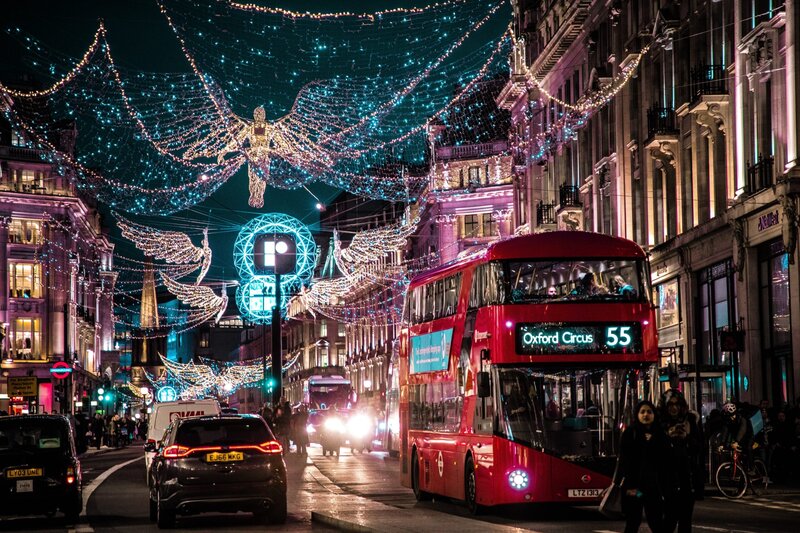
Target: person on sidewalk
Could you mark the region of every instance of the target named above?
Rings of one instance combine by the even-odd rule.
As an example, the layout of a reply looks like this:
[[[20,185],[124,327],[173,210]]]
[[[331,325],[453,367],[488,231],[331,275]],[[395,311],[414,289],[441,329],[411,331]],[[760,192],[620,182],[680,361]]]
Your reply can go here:
[[[102,416],[98,413],[92,421],[91,425],[91,429],[94,441],[95,447],[99,450],[101,446],[103,437],[105,432],[105,422]]]
[[[664,511],[663,496],[665,492],[665,486],[670,486],[669,463],[669,443],[656,418],[656,409],[652,402],[646,400],[639,402],[634,412],[637,419],[623,433],[621,439],[618,474],[620,485],[623,490],[622,509],[626,519],[625,533],[638,533],[642,520],[642,512],[644,509],[648,526],[653,533],[662,533],[664,529]]]
[[[694,412],[690,412],[684,396],[680,391],[670,389],[663,394],[659,406],[662,428],[669,441],[669,458],[670,470],[673,474],[675,483],[665,495],[665,531],[672,533],[677,526],[679,533],[691,533],[692,516],[695,501],[703,498],[704,486],[704,460],[703,445],[704,441],[699,424],[699,418]]]
[[[308,411],[306,405],[301,405],[292,416],[292,430],[295,440],[296,446],[296,450],[299,455],[307,455],[307,446],[310,444],[309,437],[307,430],[308,420]]]

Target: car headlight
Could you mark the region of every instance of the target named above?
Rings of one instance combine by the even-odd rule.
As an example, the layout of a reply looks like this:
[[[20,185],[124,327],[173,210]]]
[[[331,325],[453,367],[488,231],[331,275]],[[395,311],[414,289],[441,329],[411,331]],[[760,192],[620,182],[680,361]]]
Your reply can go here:
[[[368,418],[362,415],[357,415],[348,420],[348,432],[352,435],[357,437],[361,437],[365,436],[369,434],[371,430],[371,426],[370,422]]]
[[[312,424],[308,424],[306,427],[306,430],[308,434],[312,434],[316,432],[316,431],[313,425]]]
[[[509,485],[513,488],[517,490],[523,490],[528,487],[529,483],[529,477],[527,473],[523,470],[518,469],[509,473],[508,478]]]
[[[330,417],[325,420],[324,425],[325,429],[329,431],[338,432],[344,432],[344,425],[341,419],[337,417]]]

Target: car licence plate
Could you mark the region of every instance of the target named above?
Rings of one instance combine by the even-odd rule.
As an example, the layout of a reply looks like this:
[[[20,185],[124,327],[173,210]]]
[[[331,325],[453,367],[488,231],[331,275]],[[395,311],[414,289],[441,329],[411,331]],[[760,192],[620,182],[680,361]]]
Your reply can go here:
[[[599,497],[603,489],[595,488],[588,489],[568,489],[568,498],[594,498]]]
[[[225,453],[221,452],[215,452],[213,453],[207,453],[206,458],[207,462],[229,462],[242,461],[244,457],[242,452],[229,452]]]
[[[10,469],[6,471],[6,478],[10,479],[17,478],[40,477],[44,474],[42,468],[18,468],[16,469]]]
[[[33,492],[33,479],[26,479],[22,480],[16,480],[16,492],[18,493]]]

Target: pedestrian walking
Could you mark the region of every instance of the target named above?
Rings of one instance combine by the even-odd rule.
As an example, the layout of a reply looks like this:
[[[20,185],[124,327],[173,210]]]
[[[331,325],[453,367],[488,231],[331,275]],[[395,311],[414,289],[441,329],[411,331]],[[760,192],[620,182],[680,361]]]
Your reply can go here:
[[[91,425],[91,429],[95,447],[99,450],[101,446],[103,437],[105,432],[105,422],[102,416],[98,413],[92,421]]]
[[[663,393],[659,407],[659,412],[662,427],[669,443],[669,471],[672,475],[671,486],[667,487],[665,495],[665,514],[664,531],[672,533],[677,526],[679,533],[690,533],[695,500],[703,499],[705,477],[704,468],[703,436],[700,428],[698,415],[690,410],[683,394],[679,391],[671,389]]]
[[[302,405],[298,408],[296,413],[292,415],[292,419],[293,433],[296,445],[296,450],[299,455],[307,455],[307,447],[310,443],[309,436],[307,431],[308,419],[308,408],[304,405]]]
[[[652,402],[646,400],[638,403],[634,412],[636,419],[623,433],[621,439],[618,474],[620,479],[616,480],[623,490],[622,509],[626,519],[625,533],[637,533],[642,520],[642,511],[644,510],[648,526],[653,533],[662,533],[664,529],[664,507],[663,502],[664,486],[668,481],[668,462],[669,444],[666,437],[656,419],[656,409]]]

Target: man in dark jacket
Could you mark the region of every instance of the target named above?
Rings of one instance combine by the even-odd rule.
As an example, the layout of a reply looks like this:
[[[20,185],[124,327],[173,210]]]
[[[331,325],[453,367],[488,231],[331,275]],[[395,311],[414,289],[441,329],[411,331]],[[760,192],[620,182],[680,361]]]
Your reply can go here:
[[[741,454],[741,460],[749,473],[753,474],[752,452],[754,437],[752,426],[747,418],[740,414],[736,405],[730,402],[723,405],[723,414],[725,421],[722,432],[720,441],[723,446],[728,446]]]
[[[102,443],[102,439],[104,435],[106,427],[105,422],[102,416],[98,413],[92,421],[91,428],[94,440],[94,444],[99,451]]]
[[[684,396],[680,391],[669,389],[662,397],[659,405],[663,430],[670,442],[668,460],[672,474],[672,486],[665,493],[665,531],[672,532],[677,525],[679,533],[690,533],[695,500],[702,499],[704,487],[704,460],[703,445],[704,441],[699,424],[699,418],[695,413],[690,412]]]

